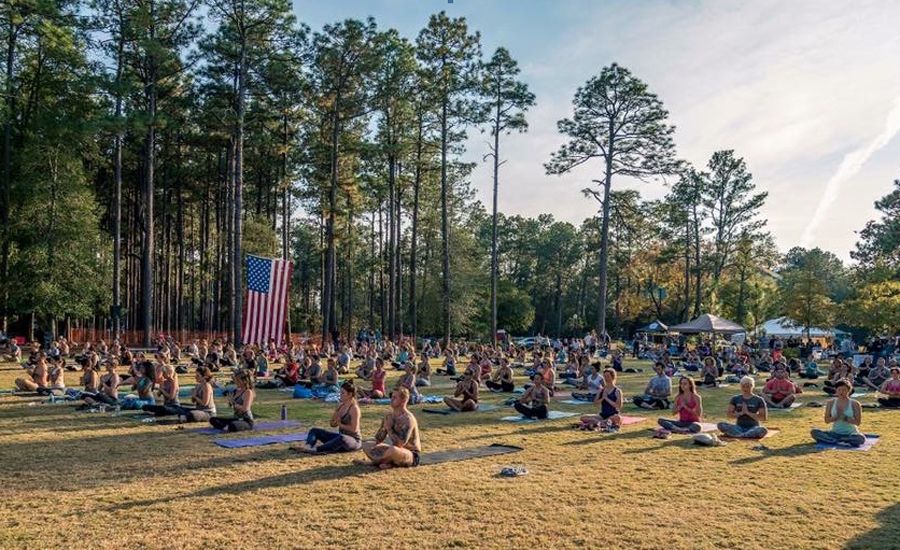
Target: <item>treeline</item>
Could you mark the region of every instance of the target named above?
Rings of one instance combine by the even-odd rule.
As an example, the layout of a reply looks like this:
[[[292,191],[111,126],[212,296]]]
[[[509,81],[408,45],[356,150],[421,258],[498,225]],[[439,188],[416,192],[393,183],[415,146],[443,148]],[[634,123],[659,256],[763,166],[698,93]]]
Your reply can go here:
[[[498,213],[495,187],[502,184],[503,136],[527,130],[526,113],[535,102],[508,50],[482,53],[479,34],[462,19],[436,13],[415,37],[405,37],[370,20],[345,20],[314,31],[296,20],[286,0],[8,0],[0,13],[4,54],[0,196],[0,309],[5,323],[32,317],[47,325],[71,318],[111,318],[115,326],[147,332],[193,329],[239,333],[245,255],[288,256],[295,261],[290,317],[293,331],[346,336],[366,325],[387,334],[488,336],[501,327],[513,332],[574,333],[609,323],[614,332],[653,317],[680,321],[700,311],[717,311],[749,325],[782,308],[783,270],[798,267],[780,257],[758,216],[766,194],[756,192],[745,162],[731,150],[715,153],[704,171],[677,162],[663,104],[626,70],[613,64],[576,93],[573,120],[560,121],[560,131],[573,140],[548,162],[548,173],[561,173],[596,156],[604,170],[600,187],[585,192],[600,201],[602,214],[576,227],[545,215],[531,220]],[[845,292],[830,301],[860,300],[860,284],[897,284],[897,198],[888,196],[883,221],[874,221],[861,233],[858,268]],[[474,198],[470,165],[461,160],[467,131],[486,131],[492,143],[483,153],[494,165],[494,201],[490,212]],[[663,201],[643,201],[637,192],[612,189],[619,176],[669,179],[671,194]],[[597,127],[617,130],[594,137]]]

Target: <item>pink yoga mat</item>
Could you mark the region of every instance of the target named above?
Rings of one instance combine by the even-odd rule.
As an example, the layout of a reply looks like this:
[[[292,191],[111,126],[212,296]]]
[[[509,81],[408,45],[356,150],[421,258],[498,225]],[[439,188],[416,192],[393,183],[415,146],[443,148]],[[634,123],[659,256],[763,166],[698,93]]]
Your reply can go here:
[[[620,417],[621,421],[621,425],[625,426],[642,422],[647,419],[644,417],[637,417],[621,415]]]

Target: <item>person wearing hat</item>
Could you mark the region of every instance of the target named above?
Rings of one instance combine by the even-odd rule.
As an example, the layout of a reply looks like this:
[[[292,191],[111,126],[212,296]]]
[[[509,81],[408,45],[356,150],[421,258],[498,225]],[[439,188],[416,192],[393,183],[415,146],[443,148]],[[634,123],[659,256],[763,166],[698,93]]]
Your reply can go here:
[[[769,431],[760,424],[768,419],[766,402],[760,397],[753,393],[755,382],[753,378],[746,376],[741,379],[741,394],[735,396],[730,400],[727,412],[728,419],[735,419],[735,424],[721,422],[717,424],[718,430],[727,436],[735,438],[759,439],[765,436]]]
[[[852,385],[849,380],[839,380],[834,385],[835,397],[827,401],[824,408],[824,421],[828,424],[832,424],[832,430],[811,429],[811,436],[818,443],[844,445],[854,447],[858,447],[865,443],[866,437],[858,430],[861,423],[861,407],[859,402],[849,397],[852,392]]]
[[[885,397],[878,398],[878,402],[882,408],[900,408],[900,366],[893,365],[890,369],[891,378],[885,381],[879,390]]]
[[[448,396],[443,399],[445,403],[450,409],[461,412],[468,412],[478,410],[479,395],[479,387],[471,372],[467,370],[464,374],[462,378],[457,384],[455,391],[452,397]]]

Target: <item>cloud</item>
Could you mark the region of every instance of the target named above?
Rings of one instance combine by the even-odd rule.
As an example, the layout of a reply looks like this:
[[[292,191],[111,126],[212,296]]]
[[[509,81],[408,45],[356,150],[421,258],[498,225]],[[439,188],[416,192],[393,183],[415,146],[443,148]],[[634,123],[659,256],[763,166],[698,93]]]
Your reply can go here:
[[[824,192],[807,227],[801,239],[801,246],[808,247],[812,244],[814,237],[826,214],[838,197],[841,188],[846,182],[859,173],[865,163],[878,151],[890,142],[900,131],[900,95],[895,100],[893,107],[886,118],[884,129],[863,147],[854,150],[846,154],[836,172],[826,183]]]

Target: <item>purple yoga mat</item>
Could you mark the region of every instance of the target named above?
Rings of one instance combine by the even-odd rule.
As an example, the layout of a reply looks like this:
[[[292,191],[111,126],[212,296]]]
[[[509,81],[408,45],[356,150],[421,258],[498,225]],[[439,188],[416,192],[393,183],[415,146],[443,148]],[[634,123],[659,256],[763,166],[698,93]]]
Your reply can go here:
[[[256,422],[254,425],[253,431],[262,431],[288,428],[292,428],[300,426],[300,422],[293,420],[280,420],[276,421]],[[206,427],[193,430],[194,433],[208,435],[220,435],[225,432],[212,427]]]
[[[844,445],[832,445],[821,443],[816,443],[816,448],[822,450],[827,450],[831,449],[836,450],[859,451],[867,451],[873,447],[879,440],[879,436],[872,434],[866,434],[866,441],[860,447],[852,447]]]
[[[218,439],[212,440],[215,444],[225,448],[241,448],[268,445],[271,444],[297,442],[306,440],[307,432],[298,433],[271,435],[262,436],[253,438],[239,439]]]

